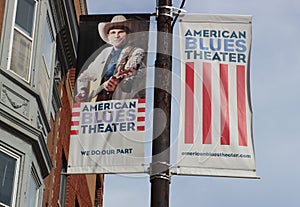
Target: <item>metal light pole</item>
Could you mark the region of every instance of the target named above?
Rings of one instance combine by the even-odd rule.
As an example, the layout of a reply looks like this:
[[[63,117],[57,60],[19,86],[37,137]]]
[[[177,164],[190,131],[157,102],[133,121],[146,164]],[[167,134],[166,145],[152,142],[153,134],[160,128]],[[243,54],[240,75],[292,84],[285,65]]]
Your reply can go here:
[[[171,103],[171,95],[172,61],[172,14],[171,10],[172,2],[171,0],[157,0],[157,52],[155,66],[155,78],[154,101],[154,106],[155,110],[153,119],[154,119],[153,131],[152,158],[152,162],[150,168],[151,194],[151,207],[169,207],[170,165],[170,125]],[[165,120],[164,126],[163,131],[161,120]],[[165,117],[163,119],[162,115],[163,113]]]

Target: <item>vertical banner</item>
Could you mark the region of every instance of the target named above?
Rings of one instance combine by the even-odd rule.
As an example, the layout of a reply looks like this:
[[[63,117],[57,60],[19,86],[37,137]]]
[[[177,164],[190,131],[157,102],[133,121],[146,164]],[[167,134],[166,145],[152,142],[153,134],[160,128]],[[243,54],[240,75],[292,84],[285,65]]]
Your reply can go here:
[[[146,54],[148,46],[148,36],[150,15],[140,14],[132,15],[93,15],[81,16],[80,25],[77,66],[78,70],[74,92],[74,102],[73,106],[70,136],[70,146],[68,164],[68,173],[132,173],[145,172],[144,165],[144,152],[146,96],[145,92],[146,84]]]
[[[181,87],[181,112],[177,159],[177,174],[188,175],[220,176],[231,177],[256,177],[256,170],[252,134],[252,115],[250,99],[249,82],[250,54],[252,37],[251,30],[251,16],[213,15],[185,15],[180,21],[181,57],[181,77],[183,83]]]

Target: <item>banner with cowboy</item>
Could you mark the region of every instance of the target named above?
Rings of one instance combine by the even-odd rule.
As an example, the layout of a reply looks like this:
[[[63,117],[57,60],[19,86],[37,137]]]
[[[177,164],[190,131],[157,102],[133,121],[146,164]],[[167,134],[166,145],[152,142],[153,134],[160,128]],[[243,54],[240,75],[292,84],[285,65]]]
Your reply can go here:
[[[89,15],[80,17],[80,26],[76,82],[74,92],[74,101],[72,114],[69,158],[68,161],[68,173],[132,173],[145,172],[144,149],[146,101],[146,54],[148,47],[148,36],[150,15],[146,14],[136,14],[132,15]]]
[[[177,158],[177,174],[186,175],[195,175],[241,177],[256,177],[256,170],[252,136],[252,112],[250,100],[249,72],[250,66],[250,54],[252,37],[251,30],[251,16],[215,15],[184,15],[180,21],[181,57],[181,79],[183,83],[181,87],[181,104],[180,108],[181,114]]]

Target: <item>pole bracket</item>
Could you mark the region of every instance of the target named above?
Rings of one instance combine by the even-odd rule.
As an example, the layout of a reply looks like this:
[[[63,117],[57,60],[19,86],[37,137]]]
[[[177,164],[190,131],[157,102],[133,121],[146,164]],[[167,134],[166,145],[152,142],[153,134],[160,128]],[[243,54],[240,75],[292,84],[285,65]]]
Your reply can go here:
[[[166,5],[164,6],[160,6],[156,7],[156,17],[160,16],[160,15],[172,17],[177,16],[182,12],[187,12],[186,10],[179,8],[171,6]],[[167,12],[162,12],[161,9],[166,9],[170,11]]]
[[[150,181],[152,181],[154,179],[161,179],[166,180],[170,182],[171,178],[171,170],[170,172],[171,165],[169,163],[163,162],[155,162],[150,164]]]

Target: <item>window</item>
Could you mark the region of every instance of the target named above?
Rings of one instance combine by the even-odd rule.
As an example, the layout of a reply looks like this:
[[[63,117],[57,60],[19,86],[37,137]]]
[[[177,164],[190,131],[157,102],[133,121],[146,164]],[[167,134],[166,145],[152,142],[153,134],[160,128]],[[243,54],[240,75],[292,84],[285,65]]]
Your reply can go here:
[[[17,3],[16,15],[14,27],[13,39],[11,59],[10,70],[21,77],[27,81],[29,81],[30,73],[30,68],[32,51],[33,33],[34,29],[35,13],[35,8],[36,0],[18,0]]]
[[[20,27],[28,36],[32,37],[33,27],[34,14],[35,4],[35,0],[18,0],[16,18],[16,25]]]
[[[51,77],[52,79],[54,69],[53,65],[54,59],[54,47],[55,45],[53,31],[51,24],[50,17],[49,13],[47,11],[47,16],[45,25],[44,34],[44,38],[42,54],[42,65],[40,73],[40,84],[39,88],[40,92],[40,96],[46,112],[47,111],[49,110],[51,100],[49,98],[50,92],[52,91],[50,87],[52,86],[51,81]]]
[[[47,22],[45,25],[44,37],[43,54],[43,60],[49,76],[50,76],[51,72],[52,65],[53,53],[53,47],[54,41],[52,28],[50,22],[49,15],[47,15]]]
[[[75,203],[75,207],[80,207],[77,197],[76,196]]]
[[[29,183],[29,188],[27,196],[27,206],[33,207],[37,207],[39,203],[39,189],[41,185],[41,183],[39,179],[38,178],[36,171],[32,167]]]
[[[66,197],[67,181],[67,177],[65,173],[67,172],[67,161],[63,152],[62,159],[61,170],[60,181],[59,196],[59,200],[60,206],[65,206],[66,201]]]
[[[15,204],[16,191],[17,191],[16,187],[18,176],[19,157],[16,156],[5,150],[0,146],[0,189],[6,189],[4,190],[0,190],[0,206],[14,206]]]

